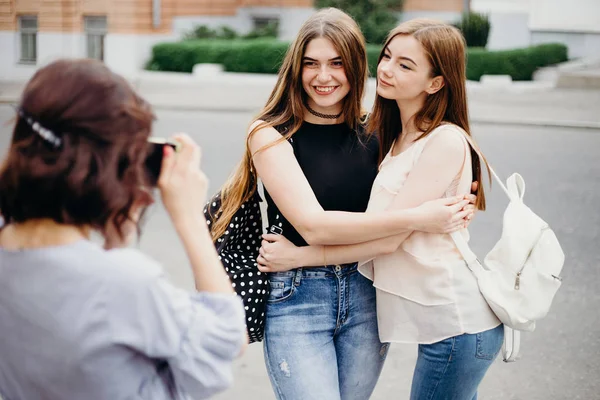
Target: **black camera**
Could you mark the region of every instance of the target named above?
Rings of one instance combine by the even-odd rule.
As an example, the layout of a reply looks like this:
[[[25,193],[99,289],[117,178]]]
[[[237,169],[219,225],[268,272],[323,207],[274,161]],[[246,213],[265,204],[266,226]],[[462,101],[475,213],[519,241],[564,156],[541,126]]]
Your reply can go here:
[[[152,137],[148,139],[148,147],[149,145],[147,156],[145,162],[145,168],[148,176],[149,182],[151,186],[156,186],[160,175],[163,156],[164,146],[171,146],[176,153],[179,149],[179,143],[178,143],[161,138]]]

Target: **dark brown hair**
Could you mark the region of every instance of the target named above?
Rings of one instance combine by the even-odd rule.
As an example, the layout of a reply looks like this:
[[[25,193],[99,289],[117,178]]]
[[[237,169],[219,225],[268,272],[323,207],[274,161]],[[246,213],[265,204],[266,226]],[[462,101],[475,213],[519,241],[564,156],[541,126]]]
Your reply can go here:
[[[91,227],[106,236],[108,226],[114,225],[119,235],[123,235],[122,227],[129,217],[132,206],[147,183],[147,179],[143,164],[148,149],[147,142],[154,117],[149,105],[134,92],[126,80],[111,71],[101,62],[90,60],[58,60],[39,70],[27,84],[22,97],[10,147],[0,169],[0,212],[6,223],[19,223],[34,219],[48,218],[58,223]],[[32,121],[53,132],[61,141],[60,146],[54,147],[35,130]]]

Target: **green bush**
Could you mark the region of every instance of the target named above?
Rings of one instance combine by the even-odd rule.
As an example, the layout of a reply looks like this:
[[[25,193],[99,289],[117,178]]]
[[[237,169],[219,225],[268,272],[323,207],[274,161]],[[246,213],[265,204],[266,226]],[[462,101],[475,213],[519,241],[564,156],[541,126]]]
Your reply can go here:
[[[191,72],[195,64],[206,63],[215,63],[224,65],[225,71],[232,72],[277,73],[287,49],[288,43],[270,39],[240,40],[223,40],[214,39],[210,40],[191,40],[175,43],[166,43],[153,46],[152,57],[148,65],[148,69],[161,71],[184,72]]]
[[[216,30],[212,29],[205,25],[196,26],[190,31],[185,34],[184,39],[188,40],[201,39],[205,39],[216,38],[217,34]]]
[[[371,76],[375,77],[376,75],[377,70],[378,60],[382,47],[383,46],[375,45],[367,45],[367,54],[369,71]]]
[[[239,41],[233,44],[228,55],[224,59],[223,65],[225,71],[234,72],[264,73],[276,74],[281,66],[285,53],[289,45],[288,43],[274,40],[262,39],[253,40]]]
[[[342,10],[351,16],[359,25],[365,37],[367,43],[378,44],[382,44],[390,30],[392,30],[398,23],[398,13],[402,8],[404,0],[315,0],[314,4],[316,8],[334,7]]]
[[[217,37],[223,39],[235,39],[239,36],[237,32],[231,28],[230,28],[226,26],[221,26],[217,32]]]
[[[269,22],[266,26],[252,30],[252,31],[245,35],[240,35],[233,29],[226,26],[222,26],[216,29],[213,29],[205,25],[197,26],[189,32],[184,35],[184,40],[213,39],[228,39],[226,40],[239,39],[276,38],[278,35],[278,28],[279,30],[278,22]]]
[[[463,33],[468,47],[481,47],[485,48],[489,37],[490,25],[489,17],[486,15],[472,12],[464,14],[461,21],[455,26]]]
[[[212,39],[208,40],[191,40],[175,43],[167,43],[154,46],[151,59],[147,65],[147,69],[162,71],[191,72],[195,64],[204,63],[215,63],[222,64],[225,70],[230,72],[277,73],[289,44],[285,42],[269,39],[241,40],[225,40]],[[467,60],[467,79],[472,80],[479,80],[482,75],[510,75],[513,80],[531,80],[534,71],[541,67],[567,61],[567,47],[561,44],[544,44],[527,48],[502,51],[487,51],[481,48],[468,49]],[[367,54],[371,76],[376,76],[377,60],[382,46],[367,45]]]
[[[516,81],[531,80],[534,73],[538,68],[566,61],[568,60],[566,46],[561,44],[544,44],[527,48],[501,51],[487,51],[483,49],[469,49],[467,57],[467,79],[479,81],[482,75],[509,75]]]

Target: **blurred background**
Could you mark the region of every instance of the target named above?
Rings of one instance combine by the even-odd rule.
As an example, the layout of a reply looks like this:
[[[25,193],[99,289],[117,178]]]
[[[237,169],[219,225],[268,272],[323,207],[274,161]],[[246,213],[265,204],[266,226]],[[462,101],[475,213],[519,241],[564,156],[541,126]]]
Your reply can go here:
[[[547,318],[540,322],[535,332],[523,336],[523,359],[511,365],[498,360],[482,383],[480,400],[600,399],[600,210],[600,0],[142,0],[0,0],[0,152],[4,153],[11,142],[13,105],[18,103],[24,85],[38,68],[57,58],[97,58],[125,77],[156,108],[155,136],[168,136],[181,130],[190,133],[203,147],[203,167],[211,181],[210,193],[218,189],[242,155],[247,126],[269,97],[285,50],[305,19],[317,8],[332,6],[344,9],[358,21],[367,39],[370,66],[373,73],[384,36],[399,22],[417,17],[430,17],[450,22],[461,29],[468,43],[467,84],[472,131],[491,164],[503,178],[518,170],[528,183],[524,201],[554,228],[566,254],[563,285]],[[153,206],[138,246],[161,262],[177,285],[192,289],[189,265],[161,204]],[[236,362],[234,387],[216,398],[220,399],[274,399],[265,369],[260,344],[255,344]],[[407,399],[417,346],[393,344],[373,400]],[[506,198],[496,184],[491,191],[488,210],[477,214],[471,231],[473,249],[483,256],[499,237]],[[370,77],[363,106],[369,110],[374,99],[375,80]]]

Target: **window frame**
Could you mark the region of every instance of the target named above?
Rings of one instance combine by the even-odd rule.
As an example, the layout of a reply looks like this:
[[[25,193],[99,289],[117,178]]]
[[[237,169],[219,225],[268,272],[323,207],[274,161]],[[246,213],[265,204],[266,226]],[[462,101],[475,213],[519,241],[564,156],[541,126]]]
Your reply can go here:
[[[37,15],[25,14],[23,15],[18,15],[19,48],[18,64],[36,65],[38,57],[38,48],[37,44],[38,40],[39,24]],[[29,38],[27,45],[33,47],[33,49],[29,48],[27,52],[33,54],[27,54],[26,58],[24,48],[26,38]],[[34,22],[36,27],[28,26],[23,26],[25,21]]]
[[[86,48],[86,57],[89,58],[104,61],[105,53],[105,39],[108,32],[108,20],[106,16],[102,15],[87,15],[83,17]],[[97,26],[93,26],[95,22]]]

